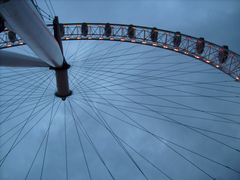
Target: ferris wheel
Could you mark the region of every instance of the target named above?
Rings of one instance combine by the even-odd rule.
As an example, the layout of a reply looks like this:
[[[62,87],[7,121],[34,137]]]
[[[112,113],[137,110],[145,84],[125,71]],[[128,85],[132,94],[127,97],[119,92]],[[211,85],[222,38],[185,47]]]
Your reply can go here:
[[[227,45],[221,46],[206,40],[202,37],[194,37],[182,33],[131,24],[97,23],[60,23],[57,16],[51,17],[34,1],[24,0],[0,0],[0,139],[0,179],[7,180],[18,179],[105,179],[135,179],[139,180],[178,179],[240,179],[240,136],[239,132],[240,118],[239,107],[240,55],[230,50]],[[45,23],[44,18],[47,14],[52,23]]]

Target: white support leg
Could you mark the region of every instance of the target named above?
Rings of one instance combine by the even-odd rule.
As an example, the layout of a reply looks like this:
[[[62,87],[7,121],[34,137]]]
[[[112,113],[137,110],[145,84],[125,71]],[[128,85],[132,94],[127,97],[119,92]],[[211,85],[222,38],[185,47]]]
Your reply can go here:
[[[19,35],[23,40],[39,57],[41,59],[45,62],[50,66],[55,67],[61,67],[63,64],[63,56],[61,52],[60,48],[57,42],[52,34],[44,23],[36,9],[30,0],[0,0],[0,11],[5,20],[10,27],[9,28]]]
[[[0,53],[0,68],[1,66],[10,67],[49,67],[49,65],[43,61],[38,58],[33,57],[20,54],[6,51],[1,50]]]

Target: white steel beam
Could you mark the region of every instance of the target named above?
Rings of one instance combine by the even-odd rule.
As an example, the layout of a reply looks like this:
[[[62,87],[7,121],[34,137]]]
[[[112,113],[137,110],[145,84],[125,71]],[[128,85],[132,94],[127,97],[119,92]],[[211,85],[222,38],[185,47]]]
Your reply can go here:
[[[10,67],[49,67],[49,65],[43,61],[41,59],[29,56],[24,55],[17,53],[10,52],[1,50],[0,53],[0,68],[1,66]]]
[[[54,67],[58,67],[62,66],[63,62],[63,56],[60,48],[57,42],[43,21],[38,12],[30,0],[0,0],[0,12],[10,29],[20,36],[23,40],[33,51],[36,55],[50,66]]]

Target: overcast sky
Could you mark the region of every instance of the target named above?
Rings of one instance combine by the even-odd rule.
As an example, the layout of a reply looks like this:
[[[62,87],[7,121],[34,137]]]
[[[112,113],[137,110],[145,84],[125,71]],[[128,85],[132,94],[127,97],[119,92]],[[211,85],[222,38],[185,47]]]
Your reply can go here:
[[[187,57],[183,57],[171,52],[138,45],[134,47],[128,44],[92,42],[73,42],[64,44],[66,58],[74,55],[71,62],[73,66],[70,70],[71,86],[74,94],[69,100],[73,103],[76,118],[82,120],[97,149],[103,157],[104,163],[100,159],[80,129],[80,134],[92,178],[98,180],[105,180],[112,179],[104,164],[109,168],[115,179],[122,180],[140,180],[144,179],[155,180],[167,179],[182,180],[206,180],[210,179],[225,180],[240,180],[240,153],[233,149],[240,149],[239,112],[239,92],[240,86],[229,77],[204,64]],[[203,37],[207,40],[220,45],[228,45],[231,50],[240,53],[240,1],[236,0],[145,0],[51,0],[53,7],[61,22],[65,23],[90,22],[134,24],[180,32],[197,37]],[[80,145],[71,110],[67,109],[68,113],[66,118],[67,146],[67,154],[64,148],[65,139],[64,128],[64,107],[63,102],[53,122],[49,138],[46,160],[44,167],[43,179],[50,180],[56,179],[63,180],[91,179],[86,168],[85,158]],[[20,180],[25,178],[31,163],[48,126],[51,111],[44,110],[32,120],[37,121],[42,115],[47,114],[31,133],[11,154],[0,169],[0,179],[7,180]],[[108,122],[114,132],[154,163],[162,172],[152,166],[125,145],[133,160],[129,159],[129,157],[109,133],[109,132],[96,122],[96,119],[102,122],[101,116]],[[165,146],[166,141],[160,142],[150,134],[118,121],[117,118],[129,122],[135,120],[151,132],[174,142],[215,161],[213,162],[200,157],[171,144],[171,148]],[[27,179],[39,179],[43,162],[43,157],[45,145],[42,146]],[[151,60],[152,55],[164,60],[165,64],[147,65],[142,69],[130,69],[136,66],[114,64],[116,60],[128,61],[143,64]],[[122,73],[121,67],[130,68],[126,72],[139,75],[139,83],[128,83],[121,74],[116,75],[117,79],[108,71],[100,77],[102,70],[113,70]],[[236,138],[231,138],[202,131],[196,133],[189,129],[163,120],[169,119],[190,125],[230,135]],[[62,101],[54,98],[53,93],[55,89],[54,80],[46,91],[49,96],[45,97],[45,102],[40,108],[46,106],[49,110],[53,101],[58,104]],[[177,84],[185,81],[228,81],[227,85],[219,83],[215,86],[194,85],[182,86]],[[101,63],[94,68],[96,75],[88,78],[83,75],[88,72],[95,55],[101,55]],[[16,116],[11,122],[0,127],[8,129],[20,120],[28,116],[20,111],[10,116]],[[177,77],[178,73],[182,73],[185,69],[206,71],[206,73],[194,74]],[[117,56],[130,52],[138,54],[120,58],[113,59],[110,66],[107,57],[113,55]],[[141,82],[141,75],[148,76],[159,76],[155,71],[161,69],[163,70],[159,79],[146,79]],[[171,89],[173,81],[161,81],[164,76],[170,78],[176,76],[176,89]],[[22,92],[29,81],[23,79],[27,83],[20,88],[12,83],[4,92],[10,89],[18,88],[18,92]],[[160,88],[148,88],[146,83],[170,87],[170,89]],[[179,63],[184,63],[170,70],[167,63]],[[41,74],[30,81],[39,83],[43,80]],[[43,0],[38,0],[40,6],[48,12]],[[12,142],[1,150],[1,158]],[[191,98],[184,98],[184,91],[190,92]],[[44,74],[53,76],[53,72],[45,70]],[[82,67],[80,74],[76,71],[82,64],[87,67]],[[66,153],[68,160],[68,171],[66,174]],[[1,115],[2,119],[7,118],[8,113]],[[218,164],[222,164],[233,168],[231,170]],[[2,143],[12,134],[1,139]],[[134,162],[138,164],[143,173],[137,168]],[[113,50],[108,54],[108,49],[114,46]],[[45,88],[50,80],[48,79],[44,83]],[[148,50],[150,54],[139,54]],[[130,94],[123,98],[119,94]],[[129,85],[130,89],[125,88],[121,85]],[[28,73],[37,73],[37,70],[32,70]],[[140,92],[133,89],[142,90],[145,96]],[[227,114],[211,113],[213,112],[223,112]],[[85,102],[92,103],[92,108]],[[206,135],[215,139],[211,141]],[[181,107],[192,107],[187,110]],[[87,56],[87,64],[83,63]],[[146,106],[147,102],[154,106]],[[53,111],[58,109],[55,104]],[[95,106],[99,111],[93,111]],[[112,87],[111,83],[118,83]],[[168,97],[174,93],[175,97]],[[204,95],[215,98],[202,97]],[[228,96],[224,100],[221,96]],[[67,107],[71,107],[66,100]],[[183,156],[189,159],[184,161]],[[74,75],[80,80],[75,80]],[[146,89],[141,89],[144,84]],[[108,88],[104,90],[101,86]],[[31,127],[31,123],[26,130]],[[218,139],[222,143],[217,143]],[[195,111],[199,109],[204,111]]]
[[[148,1],[140,0],[105,0],[107,1],[99,0],[70,0],[66,2],[63,0],[55,0],[53,3],[57,13],[63,22],[109,22],[129,24],[134,24],[157,27],[161,29],[165,29],[175,31],[180,31],[183,33],[199,37],[205,37],[207,40],[212,41],[220,45],[226,44],[235,51],[240,52],[239,41],[240,43],[240,37],[239,33],[240,25],[239,21],[240,13],[239,9],[240,7],[240,2],[237,0],[203,0],[199,1],[193,0],[146,0]],[[64,11],[61,10],[64,6]]]

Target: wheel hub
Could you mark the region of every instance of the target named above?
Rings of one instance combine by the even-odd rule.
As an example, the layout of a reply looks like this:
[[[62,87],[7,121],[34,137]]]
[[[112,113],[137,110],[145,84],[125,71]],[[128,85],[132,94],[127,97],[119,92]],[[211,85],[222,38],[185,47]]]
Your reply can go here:
[[[56,67],[58,68],[52,67],[49,69],[55,70],[56,82],[57,91],[56,91],[55,95],[63,100],[63,101],[66,100],[67,97],[72,95],[72,91],[69,89],[68,74],[68,70],[70,67],[70,65],[66,63],[64,63],[62,67]]]

